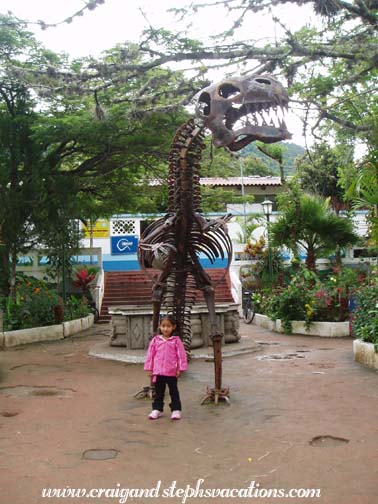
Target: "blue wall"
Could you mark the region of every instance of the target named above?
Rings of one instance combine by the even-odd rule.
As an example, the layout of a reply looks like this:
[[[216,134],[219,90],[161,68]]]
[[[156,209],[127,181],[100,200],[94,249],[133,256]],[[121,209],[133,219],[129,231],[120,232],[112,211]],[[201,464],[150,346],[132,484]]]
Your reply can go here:
[[[125,256],[119,257],[109,254],[104,254],[103,259],[103,267],[104,271],[108,272],[115,271],[133,271],[141,269],[136,254],[133,254]],[[207,269],[214,268],[225,268],[227,265],[227,261],[220,259],[216,260],[214,264],[211,264],[210,260],[204,257],[205,258],[200,258],[200,262],[203,268]]]

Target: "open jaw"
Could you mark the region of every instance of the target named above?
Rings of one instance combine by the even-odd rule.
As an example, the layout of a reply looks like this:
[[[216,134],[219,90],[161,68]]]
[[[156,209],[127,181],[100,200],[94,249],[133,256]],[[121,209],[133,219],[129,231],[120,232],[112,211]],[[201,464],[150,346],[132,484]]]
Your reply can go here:
[[[238,109],[232,107],[226,114],[224,123],[226,128],[233,132],[233,139],[229,145],[227,145],[230,150],[238,150],[254,140],[259,140],[266,143],[272,143],[291,138],[291,135],[288,130],[284,118],[285,112],[287,107],[265,103],[260,104],[245,104]]]
[[[218,147],[226,147],[230,150],[235,151],[239,150],[255,140],[259,140],[265,143],[272,143],[291,138],[284,119],[284,115],[288,107],[288,96],[282,85],[271,76],[263,75],[244,78],[238,77],[222,81],[201,91],[197,97],[196,110],[197,117],[202,119],[205,126],[211,130],[214,145]]]

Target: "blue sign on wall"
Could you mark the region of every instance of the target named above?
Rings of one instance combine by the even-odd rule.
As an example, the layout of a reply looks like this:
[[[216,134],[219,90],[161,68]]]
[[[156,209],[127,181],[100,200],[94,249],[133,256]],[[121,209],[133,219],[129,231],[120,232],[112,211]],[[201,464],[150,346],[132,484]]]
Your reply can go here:
[[[133,254],[137,253],[138,245],[138,235],[126,235],[124,236],[115,236],[111,237],[111,255],[128,254]]]

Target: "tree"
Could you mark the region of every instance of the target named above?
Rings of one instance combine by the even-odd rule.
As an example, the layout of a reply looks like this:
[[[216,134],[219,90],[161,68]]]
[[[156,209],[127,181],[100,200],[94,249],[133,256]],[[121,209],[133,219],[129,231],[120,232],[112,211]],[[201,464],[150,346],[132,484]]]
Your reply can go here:
[[[276,170],[271,165],[266,162],[266,155],[264,159],[254,155],[248,155],[241,157],[241,161],[243,164],[243,172],[245,176],[259,176],[263,177],[268,176],[277,176],[278,174]]]
[[[332,148],[328,144],[324,143],[316,144],[297,162],[297,172],[302,189],[311,194],[320,196],[324,198],[329,198],[331,206],[337,214],[345,207],[344,191],[340,181],[340,172],[348,170],[353,161],[351,149],[344,145]]]
[[[246,176],[263,176],[276,175],[276,173],[262,158],[257,156],[253,150],[249,148],[242,149],[237,155],[224,149],[213,149],[211,142],[211,138],[206,138],[205,142],[208,148],[203,151],[201,166],[201,176],[206,177],[236,177],[241,176],[241,171]]]
[[[311,121],[313,131],[328,121],[350,131],[352,135],[369,131],[373,118],[372,107],[376,110],[376,78],[378,66],[377,53],[378,4],[374,1],[370,2],[329,0],[324,1],[312,0],[282,0],[272,1],[252,0],[248,2],[241,0],[216,0],[208,2],[199,2],[191,5],[191,9],[204,9],[216,5],[219,9],[222,5],[233,19],[231,28],[219,37],[218,42],[211,46],[201,46],[191,53],[183,48],[175,51],[175,58],[216,62],[234,60],[246,72],[279,72],[286,76],[290,91],[295,100],[306,112],[305,123],[309,123],[309,116],[316,117],[315,122]],[[234,42],[240,26],[247,23],[253,26],[253,16],[258,12],[268,14],[271,9],[272,20],[281,34],[281,38],[267,44],[265,39],[261,41],[245,40]],[[288,4],[298,7],[298,15],[301,15],[300,9],[306,9],[302,15],[305,21],[303,27],[294,33],[279,20],[279,8]],[[311,7],[317,15],[316,25],[311,26],[306,14]],[[177,9],[177,13],[184,16],[189,10]],[[163,52],[154,52],[156,58],[163,58]],[[167,45],[169,41],[165,36],[164,41]],[[227,43],[232,36],[233,40]],[[167,49],[164,54],[170,53]]]
[[[121,157],[138,145],[137,156],[122,163],[126,175],[136,170],[138,177],[157,154],[158,142],[154,139],[151,157],[144,155],[146,144],[139,141],[152,117],[159,131],[166,131],[167,113],[182,114],[182,106],[188,104],[196,92],[207,83],[207,66],[219,66],[231,63],[244,73],[271,72],[285,76],[294,102],[306,110],[305,123],[311,125],[312,132],[329,133],[332,127],[338,138],[349,139],[358,136],[371,143],[371,138],[365,136],[371,131],[378,107],[375,90],[378,65],[377,50],[377,2],[359,2],[293,0],[292,4],[300,8],[312,6],[319,15],[317,26],[306,26],[295,32],[282,25],[276,16],[273,20],[281,31],[280,39],[270,43],[235,39],[239,25],[248,22],[255,12],[266,12],[271,6],[270,1],[252,0],[213,0],[191,5],[191,11],[210,5],[225,6],[235,17],[233,24],[221,37],[206,45],[183,34],[149,27],[138,45],[127,43],[111,50],[101,59],[88,58],[72,62],[40,49],[36,43],[30,44],[30,38],[21,22],[4,15],[1,24],[1,40],[4,53],[2,75],[34,92],[39,100],[43,100],[52,107],[52,96],[55,104],[53,117],[46,114],[45,122],[40,131],[35,131],[35,138],[42,142],[45,137],[52,140],[52,147],[45,146],[46,166],[53,166],[73,180],[76,191],[88,194],[95,199],[101,199],[95,184],[97,175],[102,172],[106,178],[120,169]],[[190,62],[190,80],[183,73],[166,69],[169,62]],[[92,131],[93,116],[98,118],[92,142],[85,143],[84,134]],[[121,139],[108,119],[123,121]],[[288,4],[285,0],[274,1],[275,7]],[[18,50],[9,57],[9,49],[14,47]],[[127,130],[126,124],[136,126],[135,130]],[[184,10],[177,10],[177,14],[185,14]],[[67,121],[62,118],[69,112]],[[55,116],[61,114],[59,122]]]
[[[246,155],[245,159],[250,158],[254,160],[256,164],[252,168],[251,173],[248,173],[248,163],[246,168],[247,174],[254,174],[262,176],[278,176],[280,173],[280,168],[284,173],[284,177],[294,174],[296,167],[296,163],[297,159],[305,154],[305,149],[301,146],[294,143],[284,141],[286,142],[267,145],[259,142],[251,143],[241,151]],[[270,156],[263,152],[264,149],[273,155]],[[268,149],[273,146],[272,150]],[[277,146],[277,150],[273,148]],[[278,164],[281,163],[282,167]]]
[[[33,103],[24,87],[13,82],[3,81],[0,85],[0,196],[1,200],[0,211],[0,291],[13,291],[17,258],[17,254],[31,246],[35,240],[35,230],[32,223],[33,206],[38,204],[38,197],[35,197],[36,184],[35,175],[35,163],[39,153],[38,148],[31,139],[32,131],[32,125],[35,119],[35,115],[31,109]]]
[[[66,212],[63,205],[57,209],[58,215],[54,220],[43,220],[39,222],[38,235],[40,242],[46,249],[46,255],[48,259],[48,266],[47,271],[49,276],[56,282],[58,292],[60,292],[65,302],[66,300],[68,280],[71,276],[73,268],[73,256],[79,252],[80,248],[80,239],[82,235],[78,227],[78,222],[73,220],[70,211]]]
[[[329,201],[315,196],[311,196],[300,192],[296,186],[289,193],[278,196],[279,209],[282,213],[276,222],[271,225],[270,229],[272,245],[277,247],[285,245],[297,256],[300,249],[306,252],[306,265],[309,270],[315,270],[316,258],[332,253],[339,247],[355,244],[360,239],[354,231],[352,222],[346,217],[337,216],[329,207]]]
[[[259,150],[261,152],[269,158],[273,160],[278,164],[281,181],[283,185],[285,182],[284,166],[283,155],[285,148],[280,144],[266,145],[261,142],[257,142],[257,147]]]
[[[165,93],[173,81],[182,80],[181,74],[162,69],[144,73],[142,77],[120,82],[103,98],[101,106],[93,107],[92,96],[85,94],[80,86],[74,88],[71,79],[69,87],[53,89],[60,81],[55,72],[75,74],[79,75],[83,62],[70,63],[64,58],[42,48],[27,31],[18,25],[0,24],[0,39],[2,43],[0,80],[0,243],[1,291],[6,294],[13,288],[17,253],[28,251],[37,240],[41,243],[45,237],[48,242],[56,229],[64,227],[68,219],[86,218],[94,213],[100,214],[141,209],[148,200],[148,180],[166,170],[165,162],[173,134],[188,114],[177,104],[168,115],[163,109],[168,102]],[[160,95],[156,103],[163,108],[160,112],[136,106],[135,94],[143,101],[143,88],[153,81],[156,89],[160,86]],[[118,50],[108,52],[106,57],[115,63],[121,56]],[[49,68],[51,72],[37,73]]]
[[[378,149],[372,149],[365,157],[357,168],[356,176],[350,181],[347,190],[347,196],[352,202],[354,209],[364,209],[368,210],[368,214],[367,218],[369,229],[369,240],[371,245],[378,251]]]
[[[50,28],[54,28],[64,23],[71,24],[75,18],[83,16],[86,11],[92,11],[101,5],[105,3],[105,0],[89,0],[85,2],[84,6],[79,9],[64,19],[60,21],[53,23],[48,23],[43,20],[32,21],[16,19],[12,20],[0,20],[0,25],[12,26],[25,25],[37,25],[43,30]]]
[[[149,26],[139,44],[119,46],[122,57],[117,60],[94,61],[90,59],[76,72],[55,70],[54,65],[38,69],[21,70],[26,80],[32,76],[45,79],[45,88],[48,84],[47,75],[54,73],[54,78],[61,88],[78,87],[85,93],[102,93],[117,85],[120,80],[130,80],[138,76],[145,75],[155,68],[165,68],[170,63],[190,62],[190,75],[205,77],[208,67],[233,66],[235,73],[267,72],[280,74],[286,78],[293,101],[304,110],[305,131],[310,130],[315,133],[321,127],[329,129],[329,123],[340,126],[338,134],[345,135],[346,130],[353,136],[370,130],[373,118],[377,110],[376,89],[376,78],[378,67],[377,48],[377,17],[378,7],[376,1],[308,0],[250,0],[208,0],[191,3],[189,7],[174,10],[179,18],[192,20],[192,15],[201,9],[216,7],[218,11],[223,7],[226,11],[231,25],[217,37],[208,38],[211,42],[207,45],[190,37],[190,30],[174,32]],[[254,25],[256,13],[271,14],[277,33],[276,39],[267,43],[265,38],[261,40],[238,40],[238,29],[244,24]],[[188,102],[195,92],[195,84],[183,80],[169,86],[170,103],[163,106],[166,110]],[[280,21],[280,9],[290,4],[298,10],[297,14],[304,19],[303,27],[294,32]],[[147,107],[155,106],[160,87],[152,85],[148,91],[142,86],[134,98],[136,105]],[[307,14],[310,8],[317,14],[316,22],[311,26]],[[86,2],[92,8],[95,2]],[[178,20],[178,30],[183,27]],[[13,23],[9,19],[2,23]]]

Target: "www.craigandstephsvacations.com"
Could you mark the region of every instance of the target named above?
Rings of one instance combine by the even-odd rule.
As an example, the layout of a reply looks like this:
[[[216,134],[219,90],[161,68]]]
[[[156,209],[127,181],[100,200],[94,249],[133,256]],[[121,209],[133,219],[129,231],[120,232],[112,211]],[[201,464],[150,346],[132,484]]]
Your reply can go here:
[[[118,504],[125,504],[129,498],[136,499],[140,498],[147,499],[168,499],[179,499],[180,504],[184,504],[190,500],[198,499],[231,498],[237,499],[266,498],[275,498],[279,499],[286,498],[299,498],[303,499],[316,498],[320,498],[321,494],[320,489],[290,488],[292,489],[261,488],[259,483],[251,481],[248,487],[240,488],[208,488],[204,487],[205,479],[198,479],[195,485],[178,486],[177,481],[172,481],[169,486],[163,487],[161,480],[157,481],[156,486],[149,488],[130,488],[122,487],[118,482],[115,488],[109,488],[75,489],[70,487],[60,488],[46,488],[42,490],[42,498],[92,498],[97,499],[101,498],[118,499]]]

